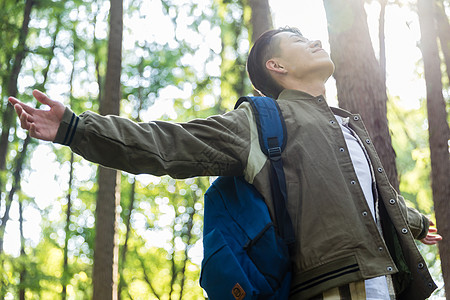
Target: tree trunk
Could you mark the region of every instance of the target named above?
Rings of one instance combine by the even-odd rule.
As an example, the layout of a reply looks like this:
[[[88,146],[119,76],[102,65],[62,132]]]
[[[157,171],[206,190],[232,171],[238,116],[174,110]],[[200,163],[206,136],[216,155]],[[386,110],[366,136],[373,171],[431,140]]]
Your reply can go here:
[[[445,8],[444,4],[442,0],[436,0],[436,11],[435,9],[438,32],[438,35],[446,67],[446,71],[448,80],[450,85],[450,26],[448,16],[446,15]]]
[[[385,11],[387,3],[387,0],[379,0],[380,4],[379,26],[379,63],[380,65],[382,78],[385,85],[386,85],[386,59],[385,38]]]
[[[169,299],[172,300],[173,298],[174,287],[176,280],[178,276],[177,268],[175,260],[176,251],[175,246],[175,221],[171,224],[173,225],[172,230],[172,241],[171,239],[172,252],[170,261],[171,269],[171,276],[172,274],[170,285],[170,289],[168,295],[169,295]],[[178,218],[178,210],[176,210],[175,218]],[[170,199],[173,200],[173,199],[174,198]]]
[[[273,24],[271,14],[270,8],[268,0],[249,0],[249,4],[252,12],[251,16],[252,32],[252,42],[254,42],[262,33],[273,28]]]
[[[250,21],[252,30],[251,43],[252,45],[264,32],[273,28],[273,24],[272,17],[268,0],[248,0],[252,12]],[[259,93],[255,90],[252,91],[255,96],[259,96]]]
[[[70,237],[70,232],[69,225],[70,227],[71,207],[72,202],[71,198],[73,178],[74,160],[74,154],[75,153],[71,152],[70,164],[69,181],[69,188],[66,195],[67,201],[66,217],[65,232],[65,238],[63,260],[63,272],[62,281],[63,289],[61,295],[61,300],[65,300],[67,296],[67,286],[69,282],[68,256],[68,244]]]
[[[386,104],[387,100],[386,88],[380,68],[375,56],[369,33],[366,14],[363,0],[324,0],[324,4],[328,22],[328,28],[331,51],[331,57],[335,64],[336,68],[334,75],[336,81],[339,106],[349,111],[361,114],[389,179],[394,188],[398,191],[399,187],[395,158],[395,153],[392,146],[388,125]]]
[[[15,194],[20,188],[20,184],[21,174],[29,145],[31,141],[30,135],[28,134],[24,141],[22,147],[22,151],[18,155],[16,161],[16,165],[15,170],[13,174],[13,185],[10,190],[8,196],[6,200],[5,208],[5,212],[1,220],[0,229],[0,253],[4,252],[3,251],[3,239],[7,221],[9,220],[9,214],[11,205]]]
[[[94,257],[93,290],[93,299],[106,300],[117,299],[118,261],[117,208],[120,203],[120,172],[99,166],[98,183],[99,188],[97,197],[96,216],[96,232]],[[105,88],[104,97],[100,102],[100,113],[103,115],[118,115],[120,111],[120,101],[121,97],[120,84],[122,53],[123,9],[123,4],[121,0],[111,0],[110,19],[110,31],[108,45],[108,58],[105,82]]]
[[[431,181],[436,219],[436,224],[443,239],[439,244],[442,270],[445,286],[450,287],[450,208],[450,164],[448,148],[448,142],[450,138],[450,132],[447,120],[446,106],[442,91],[442,77],[440,66],[439,52],[437,44],[437,35],[434,16],[434,1],[424,0],[417,1],[421,35],[420,47],[423,55],[424,71],[426,81],[427,99],[427,108],[429,131],[429,139],[431,158]],[[449,290],[447,287],[447,298],[449,294]]]
[[[24,249],[25,245],[25,241],[23,233],[23,206],[22,201],[19,200],[19,220],[20,242],[20,256],[22,259],[20,266],[20,282],[21,284],[19,288],[19,300],[25,300],[25,287],[24,285],[27,272],[26,271],[26,267],[25,263],[23,259],[25,259],[25,253]]]
[[[116,170],[106,168],[99,166],[98,181],[99,191],[98,189],[96,212],[96,232],[94,258],[94,271],[93,278],[94,294],[93,299],[105,300],[116,299],[117,295],[118,265],[118,246],[117,223],[118,217],[116,211],[120,201],[120,173]]]
[[[72,198],[71,199],[73,181],[74,161],[74,154],[75,153],[71,152],[70,157],[70,169],[69,174],[68,189],[66,197],[67,201],[66,217],[65,232],[66,236],[65,237],[63,260],[63,272],[62,281],[63,289],[61,295],[61,299],[65,300],[67,296],[67,286],[69,282],[69,278],[70,274],[68,266],[68,244],[70,237],[70,228],[69,230],[71,214]],[[72,69],[70,77],[70,96],[69,107],[72,107],[73,89],[73,83],[75,71],[76,53],[76,44],[74,41],[73,48],[73,56]]]
[[[32,0],[27,0],[25,4],[23,20],[18,42],[18,45],[16,49],[16,53],[8,83],[7,91],[9,96],[17,96],[17,82],[18,78],[26,52],[26,48],[25,44],[29,29],[29,25],[31,12],[34,1]],[[9,141],[8,141],[10,129],[12,126],[14,118],[14,108],[8,103],[2,117],[2,130],[0,138],[0,170],[4,170],[5,168],[6,159]]]
[[[4,227],[9,218],[9,211],[12,200],[14,195],[18,190],[20,183],[21,171],[23,167],[24,159],[27,154],[29,143],[31,142],[31,138],[28,134],[23,144],[21,154],[17,158],[17,164],[20,169],[18,173],[14,173],[19,177],[14,179],[16,187],[12,188],[9,195],[8,200],[5,204],[6,209],[1,221],[0,230],[0,254],[3,250],[3,243]],[[60,20],[58,16],[58,24],[52,39],[51,55],[49,55],[48,59],[47,64],[42,73],[44,78],[44,79],[41,85],[44,86],[47,80],[48,76],[49,69],[54,55],[54,50],[56,47],[56,38],[59,31]],[[15,93],[17,93],[17,87],[10,84],[9,89],[15,89]],[[17,86],[17,77],[15,77],[15,82]],[[37,106],[39,108],[39,102]],[[0,185],[1,188],[1,182]]]
[[[188,254],[191,246],[193,234],[192,236],[192,230],[194,223],[194,217],[196,213],[195,207],[196,203],[200,200],[198,196],[193,191],[192,194],[193,201],[192,206],[192,210],[189,214],[189,218],[186,227],[187,225],[187,240],[184,254],[185,258],[181,271],[182,277],[180,285],[181,287],[180,296],[180,300],[182,300],[184,295],[185,280],[186,278],[185,274],[187,266],[188,258]],[[197,184],[199,180],[200,179],[197,179]]]
[[[102,76],[100,70],[100,63],[101,59],[99,54],[99,50],[100,46],[97,39],[95,35],[94,36],[94,41],[93,41],[95,57],[95,68],[96,72],[97,82],[99,88],[98,99],[102,99],[103,84],[102,80]],[[98,12],[94,17],[94,31],[96,30],[97,22],[97,18]],[[99,9],[99,7],[97,7],[97,12]]]
[[[123,271],[125,264],[126,260],[126,256],[128,249],[128,244],[129,236],[131,229],[131,215],[133,210],[135,198],[136,191],[136,179],[134,178],[131,189],[130,196],[130,200],[127,212],[126,219],[126,232],[124,244],[122,248],[121,255],[120,263],[119,268],[120,266],[119,274],[120,274],[118,290],[118,300],[122,299],[121,298],[121,294],[122,290],[126,285],[123,275]]]

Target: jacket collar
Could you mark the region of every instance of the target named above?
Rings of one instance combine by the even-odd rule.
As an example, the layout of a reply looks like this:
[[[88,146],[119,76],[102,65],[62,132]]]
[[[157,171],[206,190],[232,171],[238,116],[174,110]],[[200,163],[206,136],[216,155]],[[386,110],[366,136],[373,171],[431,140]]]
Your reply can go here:
[[[308,100],[317,98],[305,92],[297,90],[286,89],[282,91],[279,96],[278,99],[287,100]]]
[[[330,107],[330,108],[334,114],[342,117],[347,118],[357,116],[359,119],[360,115],[358,114],[353,114],[346,110],[340,108],[334,107]]]
[[[278,99],[285,100],[310,100],[315,99],[321,97],[323,98],[323,96],[319,96],[315,97],[307,93],[302,91],[289,89],[284,89],[280,94],[278,98]],[[334,114],[338,115],[345,118],[357,116],[360,117],[358,114],[353,114],[346,110],[339,108],[334,107],[330,107],[330,108]]]

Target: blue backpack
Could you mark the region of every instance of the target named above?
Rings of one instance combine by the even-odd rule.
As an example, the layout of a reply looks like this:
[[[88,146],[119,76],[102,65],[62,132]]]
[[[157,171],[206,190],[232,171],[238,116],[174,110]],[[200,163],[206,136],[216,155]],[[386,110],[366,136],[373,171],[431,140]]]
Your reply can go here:
[[[206,193],[204,199],[205,204],[203,241],[204,255],[200,279],[200,284],[207,293],[209,298],[215,300],[228,299],[232,300],[251,299],[287,299],[289,295],[291,276],[291,264],[289,256],[289,246],[294,242],[294,236],[292,224],[286,208],[287,193],[285,179],[281,157],[286,141],[286,131],[285,124],[277,103],[272,98],[262,97],[242,97],[236,104],[235,109],[245,100],[250,103],[256,119],[261,149],[268,156],[271,166],[271,186],[274,202],[274,211],[278,227],[273,224],[265,201],[259,192],[241,176],[237,177],[220,177],[216,179]]]

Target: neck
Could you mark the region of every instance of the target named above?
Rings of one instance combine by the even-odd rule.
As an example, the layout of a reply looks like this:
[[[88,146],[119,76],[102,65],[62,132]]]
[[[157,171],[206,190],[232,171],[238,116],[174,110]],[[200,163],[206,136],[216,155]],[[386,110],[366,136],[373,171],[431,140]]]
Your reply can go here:
[[[325,85],[325,81],[321,80],[308,81],[306,80],[295,80],[297,81],[287,82],[282,85],[282,86],[287,89],[297,90],[308,93],[309,94],[315,97],[321,95],[325,96],[326,92]]]

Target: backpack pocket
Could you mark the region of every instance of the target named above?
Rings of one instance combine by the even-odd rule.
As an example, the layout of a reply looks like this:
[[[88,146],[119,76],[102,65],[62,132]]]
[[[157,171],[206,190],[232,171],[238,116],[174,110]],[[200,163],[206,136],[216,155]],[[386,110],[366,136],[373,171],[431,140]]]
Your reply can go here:
[[[257,299],[257,292],[255,288],[250,282],[233,252],[226,242],[222,234],[219,230],[214,229],[204,237],[204,249],[208,249],[208,252],[204,253],[200,278],[200,285],[207,293],[209,298],[214,300],[219,299],[228,299],[232,300],[239,299]]]
[[[290,261],[288,248],[281,238],[276,233],[273,223],[268,223],[264,228],[253,240],[249,240],[244,247],[248,255],[259,271],[266,279],[273,291],[276,291],[282,287],[285,288],[285,278],[290,275],[291,264]]]

